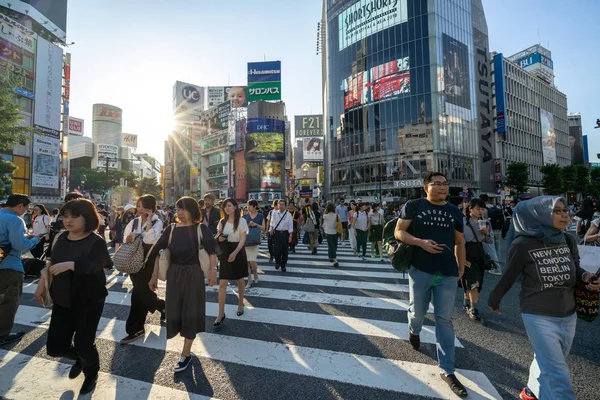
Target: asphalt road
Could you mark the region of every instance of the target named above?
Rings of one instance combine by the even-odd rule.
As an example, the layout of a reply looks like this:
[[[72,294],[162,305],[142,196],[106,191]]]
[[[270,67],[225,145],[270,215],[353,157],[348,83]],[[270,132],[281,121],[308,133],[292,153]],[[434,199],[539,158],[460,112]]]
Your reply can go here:
[[[101,379],[93,395],[81,398],[112,399],[406,399],[455,398],[439,379],[435,352],[433,315],[426,316],[421,352],[413,351],[407,340],[406,311],[408,296],[407,279],[377,259],[359,260],[345,245],[339,249],[340,269],[334,269],[328,261],[324,244],[315,257],[300,244],[295,254],[291,254],[287,273],[283,274],[267,261],[264,243],[259,256],[260,283],[246,293],[246,313],[241,317],[236,316],[237,288],[234,284],[228,290],[225,325],[220,328],[211,327],[216,315],[217,293],[212,287],[207,290],[206,332],[200,335],[192,350],[195,355],[191,367],[179,374],[172,373],[181,349],[181,339],[167,340],[156,315],[148,316],[145,338],[128,345],[119,345],[129,310],[131,285],[128,278],[113,271],[108,274],[109,293],[99,328],[97,344],[101,360]],[[457,340],[456,361],[459,376],[468,386],[471,398],[516,398],[527,379],[532,352],[518,311],[518,283],[502,301],[503,315],[492,314],[480,306],[482,323],[471,322],[463,312],[460,289],[456,290],[455,324]],[[45,353],[46,330],[50,312],[33,301],[34,281],[27,280],[15,327],[28,333],[21,342],[0,348],[0,399],[68,399],[76,397],[83,377],[70,381],[66,376],[72,362],[48,357]],[[597,399],[600,392],[600,364],[598,324],[580,321],[569,361],[575,388],[580,399]],[[490,291],[499,278],[487,273],[481,303],[485,304]],[[158,291],[161,297],[165,294],[164,284]]]

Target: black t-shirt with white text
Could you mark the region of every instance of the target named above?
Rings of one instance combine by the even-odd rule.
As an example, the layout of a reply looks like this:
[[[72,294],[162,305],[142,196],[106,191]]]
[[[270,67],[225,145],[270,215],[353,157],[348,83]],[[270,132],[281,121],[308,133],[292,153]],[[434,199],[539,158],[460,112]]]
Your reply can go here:
[[[421,239],[432,240],[439,244],[446,244],[450,250],[444,248],[444,252],[437,254],[431,254],[419,247],[415,247],[412,258],[412,265],[417,269],[431,274],[440,273],[445,276],[458,276],[458,267],[454,253],[455,245],[455,231],[462,233],[464,229],[463,216],[458,207],[450,203],[442,205],[435,205],[424,199],[410,201],[403,207],[400,218],[404,220],[412,220],[416,210],[416,231],[410,225],[408,232]]]

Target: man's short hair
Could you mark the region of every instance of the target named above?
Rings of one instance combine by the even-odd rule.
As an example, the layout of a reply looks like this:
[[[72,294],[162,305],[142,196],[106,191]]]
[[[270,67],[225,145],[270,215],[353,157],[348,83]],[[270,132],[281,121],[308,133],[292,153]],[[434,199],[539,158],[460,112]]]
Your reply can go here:
[[[22,194],[13,194],[8,196],[8,198],[5,204],[5,207],[16,207],[19,205],[30,206],[31,202],[30,198],[26,195]]]
[[[203,197],[203,199],[211,199],[214,203],[215,199],[214,195],[210,193],[206,193]]]
[[[489,196],[486,194],[481,194],[479,197],[481,201],[488,202],[489,200]]]
[[[424,178],[424,184],[428,184],[432,182],[434,177],[436,177],[440,176],[445,178],[446,179],[447,179],[445,175],[443,173],[439,172],[429,172]]]
[[[64,199],[64,201],[65,203],[75,199],[82,198],[83,198],[83,195],[79,193],[75,192],[70,192],[68,193],[67,193]]]

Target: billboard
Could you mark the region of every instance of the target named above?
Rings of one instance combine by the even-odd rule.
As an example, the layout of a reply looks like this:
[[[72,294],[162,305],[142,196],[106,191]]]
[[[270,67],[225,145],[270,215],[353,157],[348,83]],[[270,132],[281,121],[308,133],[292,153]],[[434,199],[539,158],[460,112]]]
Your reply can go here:
[[[506,133],[506,118],[505,109],[506,105],[505,82],[504,60],[502,52],[494,56],[494,73],[495,83],[496,105],[496,128],[498,133]]]
[[[308,137],[321,137],[324,135],[323,128],[323,115],[303,115],[299,116],[295,116],[295,138]]]
[[[31,170],[32,179],[31,186],[41,188],[58,189],[60,173],[59,165],[60,161],[60,145],[59,134],[53,130],[37,126],[43,133],[33,135],[33,149],[32,172]]]
[[[97,168],[106,168],[107,160],[109,168],[117,168],[118,163],[119,151],[119,147],[115,145],[105,144],[96,144],[97,158]]]
[[[245,159],[254,159],[258,158],[273,159],[277,159],[281,160],[285,159],[285,121],[268,118],[248,118],[246,126],[245,151]]]
[[[582,128],[580,124],[575,126],[569,126],[569,144],[571,152],[571,165],[582,165],[585,163],[584,158],[584,150],[583,145]]]
[[[0,15],[0,38],[17,46],[18,47],[35,54],[37,34],[10,18],[4,15]]]
[[[344,93],[344,109],[347,110],[367,103],[367,96],[368,72],[360,72],[351,76],[343,81],[342,85],[342,89]]]
[[[535,64],[541,64],[553,70],[553,61],[550,59],[539,53],[534,53],[527,57],[521,59],[515,62],[519,66],[524,69]]]
[[[221,86],[217,87],[207,87],[206,93],[207,99],[207,107],[210,108],[218,105],[229,99],[232,104],[232,108],[247,107],[248,100],[247,99],[247,87],[243,86]]]
[[[135,134],[131,134],[123,133],[122,136],[122,147],[137,148],[138,140],[138,136]]]
[[[557,163],[556,151],[556,135],[554,127],[553,114],[547,111],[540,108],[540,118],[542,138],[542,145],[543,161],[544,165],[549,165]]]
[[[453,38],[446,34],[443,34],[443,47],[444,69],[443,77],[444,81],[443,92],[445,96],[445,101],[455,105],[470,110],[470,106],[469,58],[467,45]]]
[[[77,118],[73,117],[69,117],[68,122],[68,134],[70,135],[83,136],[84,132],[84,120],[82,119]]]
[[[205,92],[203,87],[190,84],[184,82],[176,81],[173,94],[173,107],[174,113],[181,113],[194,114],[198,115],[204,111],[204,105],[205,101],[204,98]]]
[[[229,125],[229,121],[230,115],[232,111],[231,102],[229,101],[224,101],[217,106],[217,113],[221,130],[226,129],[228,129]]]
[[[36,98],[35,105],[34,124],[42,126],[60,132],[61,126],[61,108],[62,86],[63,52],[61,48],[40,37],[37,43],[36,64],[36,82],[35,86]]]
[[[260,160],[260,167],[259,171],[260,181],[260,185],[261,189],[281,189],[281,161]]]
[[[359,41],[373,34],[388,28],[407,21],[408,17],[407,4],[407,0],[381,0],[377,1],[369,0],[360,0],[345,10],[338,16],[339,34],[339,50],[341,51],[350,45]]]
[[[118,125],[122,125],[122,110],[118,107],[110,105],[104,104],[94,104],[93,109],[94,115],[93,121],[104,121],[117,123]]]
[[[267,101],[277,101],[281,100],[281,82],[260,82],[256,83],[249,83],[248,90],[248,101],[250,102],[262,100]]]
[[[410,69],[409,57],[404,58],[388,62],[371,68],[370,75],[370,81],[366,86],[371,88],[371,101],[378,101],[384,98],[406,93],[411,93],[409,67]]]
[[[323,138],[302,138],[303,158],[304,161],[316,161],[323,162]]]
[[[263,62],[248,62],[248,83],[267,82],[281,82],[281,61],[268,61]]]

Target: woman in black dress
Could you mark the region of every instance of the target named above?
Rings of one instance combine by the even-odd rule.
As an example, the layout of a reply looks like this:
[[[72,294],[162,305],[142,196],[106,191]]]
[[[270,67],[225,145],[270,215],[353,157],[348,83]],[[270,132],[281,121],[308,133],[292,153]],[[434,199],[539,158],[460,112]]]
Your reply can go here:
[[[198,229],[199,224],[202,234],[202,245],[210,256],[211,271],[208,278],[210,287],[216,284],[216,261],[217,244],[209,228],[201,223],[202,219],[198,203],[191,197],[182,197],[176,202],[177,216],[178,223],[169,225],[165,230],[152,251],[155,258],[154,270],[149,286],[152,291],[156,291],[159,271],[157,256],[160,250],[168,248],[170,252],[170,264],[167,274],[166,299],[167,329],[167,339],[171,339],[179,333],[184,339],[184,344],[179,362],[174,368],[174,372],[181,372],[187,368],[191,360],[191,350],[193,342],[197,334],[205,331],[205,277],[199,262],[198,250],[199,252]]]
[[[115,251],[118,251],[120,247],[123,243],[123,239],[124,227],[127,225],[123,225],[123,220],[124,208],[118,206],[116,210],[117,214],[114,227],[115,235],[114,243],[115,245]]]
[[[221,252],[219,257],[220,265],[220,269],[219,276],[220,280],[219,287],[219,313],[213,325],[214,326],[220,326],[225,319],[225,304],[227,288],[230,280],[237,280],[239,297],[237,315],[240,316],[244,314],[244,278],[248,277],[247,256],[244,248],[248,227],[246,220],[240,217],[239,207],[235,199],[229,198],[224,201],[222,209],[222,218],[218,225],[218,239]]]
[[[52,357],[66,358],[76,360],[69,373],[69,379],[74,379],[83,371],[85,378],[80,391],[81,396],[90,392],[95,388],[100,366],[98,352],[95,345],[97,330],[107,294],[105,270],[113,265],[104,239],[94,232],[99,226],[100,218],[93,203],[86,199],[76,199],[65,204],[59,212],[66,231],[57,234],[54,242],[51,261],[48,261],[49,273],[52,278],[49,291],[53,301],[52,312],[47,338],[47,354]],[[35,299],[42,305],[47,283],[45,278],[41,278],[34,295]]]

